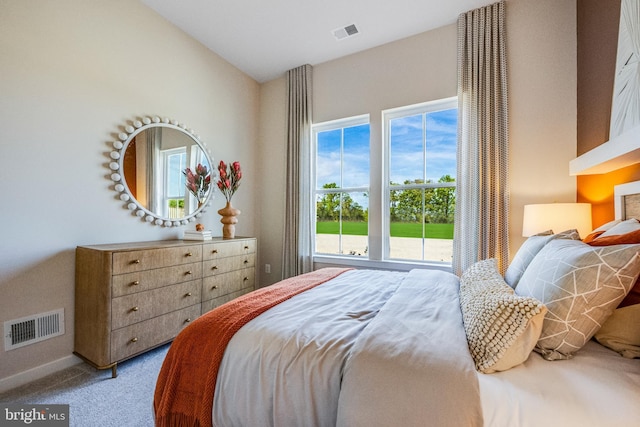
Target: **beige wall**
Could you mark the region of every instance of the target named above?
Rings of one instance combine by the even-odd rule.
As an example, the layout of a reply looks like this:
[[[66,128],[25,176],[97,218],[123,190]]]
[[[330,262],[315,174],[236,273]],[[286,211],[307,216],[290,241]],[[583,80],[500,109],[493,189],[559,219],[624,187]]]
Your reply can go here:
[[[512,257],[525,239],[521,236],[523,205],[534,203],[570,202],[576,201],[576,178],[569,176],[569,161],[576,157],[576,2],[572,0],[507,0],[507,43],[509,80],[510,148],[510,248]]]
[[[0,321],[65,307],[66,335],[8,352],[0,351],[0,388],[31,368],[60,367],[59,361],[72,361],[73,329],[74,249],[76,245],[174,238],[179,230],[163,229],[139,222],[118,202],[107,178],[108,144],[120,124],[137,116],[157,114],[172,117],[195,129],[213,151],[214,160],[241,161],[244,171],[242,186],[233,201],[242,211],[237,234],[258,236],[262,286],[281,279],[286,124],[285,120],[286,90],[284,78],[260,85],[193,40],[141,4],[125,0],[87,2],[80,0],[0,0],[0,192],[3,201],[0,210]],[[522,205],[538,201],[572,201],[575,197],[575,179],[568,177],[568,161],[575,156],[575,0],[507,0],[507,15],[511,117],[511,225],[512,250],[520,245]],[[370,112],[374,137],[379,137],[380,110],[455,95],[455,25],[448,26],[314,67],[314,122]],[[219,234],[217,209],[223,205],[219,194],[214,207],[205,216],[205,223]],[[271,264],[271,274],[264,274],[264,264]]]
[[[510,116],[510,169],[511,207],[510,218],[511,250],[513,255],[521,242],[523,204],[575,200],[575,178],[568,176],[568,163],[576,154],[576,13],[574,0],[508,0],[506,5]],[[314,104],[313,121],[317,122],[369,113],[371,122],[371,138],[381,138],[381,110],[456,95],[456,24],[448,26],[343,58],[314,66]],[[269,157],[269,164],[263,164],[260,183],[269,183],[259,193],[268,195],[270,206],[260,217],[262,261],[271,264],[272,274],[263,274],[263,284],[275,282],[281,278],[281,238],[270,238],[281,232],[284,193],[273,188],[284,188],[284,158]],[[283,108],[276,111],[266,106],[284,105],[286,86],[283,78],[261,86],[261,95],[261,134],[262,153],[283,153],[285,140]],[[372,164],[381,162],[381,153],[372,152]],[[372,199],[371,204],[381,202]]]
[[[241,188],[234,198],[234,204],[243,211],[236,233],[243,235],[256,235],[256,156],[259,98],[259,84],[186,35],[142,4],[127,0],[89,2],[82,0],[0,0],[0,225],[0,322],[59,308],[65,308],[66,335],[6,352],[0,343],[0,389],[15,379],[15,374],[50,363],[53,368],[73,360],[74,250],[77,245],[176,238],[182,229],[166,229],[140,222],[118,201],[108,178],[109,144],[121,123],[145,115],[160,115],[179,120],[196,131],[211,150],[215,161],[240,161],[245,171]],[[220,217],[215,211],[223,206],[223,198],[218,192],[212,209],[205,213],[203,222],[217,234],[221,234]]]
[[[258,243],[259,263],[255,266],[260,272],[262,287],[282,279],[282,251],[284,223],[283,216],[285,205],[285,186],[286,140],[287,135],[286,122],[286,84],[285,79],[281,78],[262,84],[260,90],[260,106],[259,145],[256,153],[261,160],[257,165],[258,185],[256,189],[259,212],[256,219],[258,224],[259,234]],[[270,274],[264,272],[264,264],[270,264]]]

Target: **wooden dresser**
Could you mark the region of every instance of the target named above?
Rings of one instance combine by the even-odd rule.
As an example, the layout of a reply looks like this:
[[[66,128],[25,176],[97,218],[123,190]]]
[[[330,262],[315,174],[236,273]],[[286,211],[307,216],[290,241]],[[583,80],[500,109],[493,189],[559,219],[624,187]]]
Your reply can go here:
[[[256,238],[239,238],[232,239],[216,239],[205,241],[189,241],[177,240],[84,246],[76,248],[75,326],[74,353],[98,369],[112,369],[112,377],[117,376],[117,363],[170,341],[190,322],[202,314],[230,300],[253,290],[255,285]]]

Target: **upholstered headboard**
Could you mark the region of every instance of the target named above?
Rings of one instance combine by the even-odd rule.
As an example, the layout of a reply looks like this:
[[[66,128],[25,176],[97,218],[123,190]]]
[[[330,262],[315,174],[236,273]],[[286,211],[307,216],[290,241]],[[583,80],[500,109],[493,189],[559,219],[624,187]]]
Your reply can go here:
[[[640,180],[628,183],[622,184],[614,186],[614,192],[615,218],[617,219],[640,218]]]

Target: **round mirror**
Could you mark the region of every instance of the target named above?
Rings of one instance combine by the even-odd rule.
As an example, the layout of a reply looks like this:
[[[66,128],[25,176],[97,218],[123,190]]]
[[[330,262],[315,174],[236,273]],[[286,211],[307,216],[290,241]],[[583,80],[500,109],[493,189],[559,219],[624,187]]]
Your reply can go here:
[[[119,197],[134,214],[150,223],[167,227],[183,225],[196,221],[210,203],[214,188],[210,185],[213,180],[212,159],[205,146],[193,132],[177,122],[167,119],[145,117],[125,126],[124,131],[118,133],[118,140],[113,143],[114,150],[109,154],[112,160],[109,164],[110,176],[114,183],[114,189],[119,193]]]

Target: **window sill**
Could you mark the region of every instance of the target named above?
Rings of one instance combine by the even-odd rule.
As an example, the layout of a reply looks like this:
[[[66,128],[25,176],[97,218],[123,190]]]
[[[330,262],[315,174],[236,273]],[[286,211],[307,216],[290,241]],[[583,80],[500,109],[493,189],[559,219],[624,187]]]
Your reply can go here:
[[[392,270],[397,271],[408,271],[412,269],[432,269],[452,272],[452,267],[450,263],[438,262],[417,262],[398,260],[372,260],[362,257],[348,256],[320,255],[314,255],[313,258],[314,269],[333,266],[350,267],[365,269]]]

